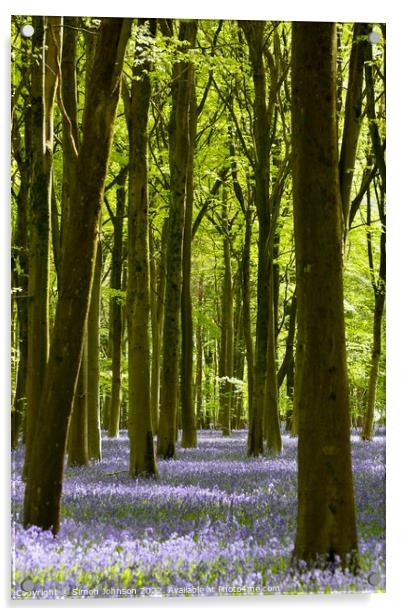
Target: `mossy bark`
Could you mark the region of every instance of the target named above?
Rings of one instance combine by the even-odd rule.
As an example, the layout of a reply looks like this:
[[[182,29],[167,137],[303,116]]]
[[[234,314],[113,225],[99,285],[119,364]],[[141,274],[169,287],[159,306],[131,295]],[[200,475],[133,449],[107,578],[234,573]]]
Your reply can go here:
[[[153,439],[150,390],[150,341],[149,337],[150,319],[150,263],[148,221],[149,198],[148,193],[148,115],[151,93],[151,83],[148,73],[151,63],[146,62],[134,67],[128,123],[130,143],[129,168],[128,233],[128,275],[126,308],[127,314],[128,338],[129,409],[128,428],[130,443],[130,472],[132,476],[144,475],[157,476],[157,469]],[[149,20],[149,36],[155,36],[156,20]],[[139,25],[144,25],[146,20],[139,20]]]
[[[53,135],[53,107],[58,74],[56,58],[60,44],[60,17],[33,17],[33,24],[35,31],[32,39],[33,53],[37,56],[32,63],[31,81],[32,155],[32,177],[30,199],[29,231],[28,334],[27,376],[26,391],[27,395],[26,446],[23,475],[26,479],[30,471],[31,457],[34,435],[38,421],[40,400],[44,384],[45,372],[49,349],[49,290],[48,285],[50,253],[50,224],[52,177]]]

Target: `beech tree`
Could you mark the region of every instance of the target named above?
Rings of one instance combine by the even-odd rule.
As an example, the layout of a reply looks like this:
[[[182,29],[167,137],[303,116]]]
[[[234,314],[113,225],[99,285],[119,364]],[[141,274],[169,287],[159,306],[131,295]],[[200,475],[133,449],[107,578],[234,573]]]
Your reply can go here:
[[[128,233],[128,272],[127,307],[129,364],[129,419],[128,426],[130,441],[130,472],[133,476],[140,475],[157,476],[157,471],[153,440],[150,387],[151,374],[149,329],[150,323],[150,263],[148,223],[148,169],[147,136],[148,114],[151,92],[151,87],[149,75],[150,61],[143,58],[142,47],[137,45],[130,99],[126,104],[130,142],[129,176]],[[155,36],[156,20],[139,20],[137,28],[143,28],[147,23],[149,28],[149,36]]]
[[[82,351],[86,318],[88,313],[96,252],[96,240],[105,179],[111,143],[114,119],[119,96],[119,86],[125,50],[131,27],[131,19],[104,18],[101,24],[98,36],[90,86],[85,103],[82,145],[76,161],[76,173],[67,226],[61,270],[63,283],[56,310],[52,341],[38,413],[38,423],[33,437],[24,504],[24,526],[35,525],[57,533],[60,525],[60,502],[63,478],[64,456],[67,430]],[[86,182],[82,183],[77,180],[85,176]]]
[[[350,423],[343,300],[342,227],[342,203],[340,194],[336,118],[336,32],[334,23],[309,23],[295,22],[292,31],[292,125],[294,225],[296,255],[298,339],[297,343],[295,404],[298,417],[298,506],[295,557],[310,562],[321,556],[332,561],[337,555],[345,563],[357,552],[357,542],[351,460]]]
[[[161,386],[160,413],[158,435],[158,455],[164,458],[171,458],[175,456],[176,438],[177,391],[179,361],[179,324],[182,281],[182,261],[183,239],[187,190],[190,141],[189,128],[189,118],[191,83],[191,63],[187,60],[175,62],[173,67],[172,84],[172,109],[170,123],[169,156],[171,201],[168,226],[166,274],[165,309],[163,331],[163,354],[161,374]],[[181,21],[179,35],[179,41],[188,41],[189,46],[194,44],[197,24],[193,21]]]

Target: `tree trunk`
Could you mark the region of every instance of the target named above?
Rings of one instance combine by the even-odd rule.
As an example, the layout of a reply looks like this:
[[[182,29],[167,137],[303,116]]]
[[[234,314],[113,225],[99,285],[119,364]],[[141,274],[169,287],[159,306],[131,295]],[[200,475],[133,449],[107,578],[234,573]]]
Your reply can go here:
[[[87,408],[88,430],[88,454],[89,458],[101,461],[102,457],[101,448],[100,396],[99,382],[100,378],[99,360],[100,350],[99,332],[100,318],[100,304],[102,261],[102,244],[99,236],[97,245],[95,269],[94,274],[88,318],[87,331]]]
[[[28,265],[28,218],[31,171],[29,162],[31,158],[31,112],[28,98],[24,110],[24,143],[22,141],[18,126],[13,123],[12,141],[14,158],[16,159],[20,175],[20,187],[17,197],[17,215],[15,236],[12,241],[12,280],[16,301],[18,324],[18,351],[19,357],[14,397],[13,401],[11,419],[11,444],[13,449],[17,446],[19,436],[26,414],[26,393],[28,342]],[[28,47],[28,41],[24,45],[23,61],[27,61]],[[28,81],[29,65],[22,67],[23,74]]]
[[[48,285],[50,250],[50,225],[53,140],[53,106],[58,74],[56,59],[57,50],[56,41],[60,39],[60,17],[33,17],[33,24],[35,31],[32,39],[33,53],[38,55],[32,65],[31,83],[32,151],[32,172],[30,216],[29,271],[28,293],[29,299],[28,320],[27,396],[26,450],[23,475],[26,480],[30,470],[30,463],[34,434],[37,426],[41,394],[43,389],[49,342]]]
[[[181,444],[182,448],[193,448],[197,446],[197,439],[193,384],[193,328],[191,286],[191,260],[192,238],[193,190],[194,149],[195,145],[197,122],[197,106],[194,75],[194,69],[191,64],[188,70],[189,90],[189,143],[185,216],[183,239],[183,276],[181,302],[181,322],[182,326],[181,347],[181,403],[182,425],[183,430]],[[194,28],[192,44],[195,44],[196,27]]]
[[[57,304],[52,341],[38,416],[38,428],[35,432],[32,447],[31,465],[25,492],[24,509],[24,526],[36,525],[43,529],[51,529],[56,534],[60,526],[60,505],[63,477],[63,469],[66,435],[79,368],[90,298],[96,249],[96,240],[105,180],[111,145],[114,121],[119,95],[119,86],[125,50],[131,27],[131,19],[104,18],[98,33],[91,83],[85,103],[83,122],[83,139],[78,158],[74,190],[75,198],[71,200],[69,220],[65,241],[65,250],[62,262],[62,290]]]
[[[361,116],[364,62],[366,53],[365,48],[369,43],[361,38],[368,35],[369,29],[367,24],[359,23],[355,23],[353,31],[352,46],[349,65],[349,74],[344,117],[344,124],[339,165],[340,187],[343,212],[343,219],[345,227],[345,236],[348,230],[349,222],[350,200],[357,148],[361,125]]]
[[[368,259],[371,279],[374,292],[374,298],[375,302],[373,322],[373,344],[372,348],[370,373],[367,391],[367,404],[362,433],[362,440],[371,440],[373,435],[373,428],[376,393],[376,389],[378,378],[382,346],[382,319],[384,310],[385,302],[386,262],[386,227],[385,204],[385,193],[381,185],[380,199],[378,203],[378,208],[381,224],[380,247],[380,257],[378,277],[377,282],[375,278],[372,245],[371,218],[371,201],[370,186],[367,192],[367,239]],[[376,189],[377,198],[378,193]]]
[[[63,142],[63,175],[61,209],[61,227],[60,231],[61,241],[61,251],[63,255],[65,240],[65,236],[68,224],[71,198],[76,170],[76,151],[79,147],[77,97],[77,77],[76,73],[77,57],[77,17],[63,17],[63,47],[61,64],[62,82],[61,80],[62,102],[66,115],[62,114]],[[62,283],[59,275],[59,291]]]
[[[150,342],[149,338],[150,314],[150,301],[148,209],[149,205],[148,192],[148,115],[151,93],[151,84],[149,74],[150,62],[146,61],[134,67],[129,118],[128,122],[130,142],[129,171],[128,238],[128,276],[126,308],[127,312],[129,359],[128,365],[129,379],[129,412],[128,429],[130,441],[130,472],[132,476],[144,475],[157,476],[157,470],[153,440],[150,391]],[[156,20],[149,20],[149,36],[155,36],[156,28]],[[146,20],[139,20],[139,25],[144,25]]]
[[[250,427],[251,423],[251,413],[253,405],[254,385],[254,353],[251,329],[250,300],[250,256],[252,228],[252,212],[249,208],[246,213],[246,222],[244,242],[242,258],[242,284],[243,306],[243,324],[245,340],[247,363],[248,393],[248,414],[249,436],[251,433]]]
[[[187,178],[190,142],[189,129],[189,113],[192,71],[190,62],[181,61],[175,63],[173,68],[172,103],[169,142],[169,157],[171,188],[171,203],[170,208],[167,247],[165,311],[163,333],[163,355],[161,377],[160,417],[158,435],[158,454],[164,458],[175,457],[176,441],[177,389],[178,379],[180,329],[179,325],[182,282],[182,260],[183,238],[187,190]],[[192,45],[195,39],[196,21],[180,22],[179,39]]]
[[[222,329],[221,350],[222,358],[220,379],[222,379],[220,384],[221,396],[221,413],[222,435],[229,436],[231,432],[232,389],[232,385],[229,379],[233,378],[233,297],[230,243],[228,235],[227,214],[227,205],[224,203],[222,217],[226,228],[225,229],[226,234],[223,241],[224,257],[224,275],[222,301]]]
[[[87,338],[85,334],[85,337],[80,366],[73,406],[68,432],[68,465],[73,466],[82,466],[88,464],[89,457],[88,454],[88,424],[87,401],[88,379],[88,371]]]
[[[108,436],[114,438],[119,436],[120,413],[121,397],[121,357],[122,335],[122,304],[121,297],[112,295],[110,303],[112,327],[111,347],[112,355],[112,385],[109,412]],[[111,288],[112,292],[117,292],[121,291],[121,280],[123,260],[123,219],[125,207],[125,176],[124,174],[116,192],[116,214],[113,219],[114,234],[112,256],[111,283]]]
[[[378,379],[380,358],[381,358],[382,319],[385,301],[385,295],[383,291],[375,293],[375,304],[373,324],[373,343],[371,359],[371,364],[367,395],[367,404],[362,434],[361,438],[364,440],[372,440],[373,434],[373,426],[377,383]]]
[[[196,368],[195,391],[196,398],[195,402],[196,410],[196,421],[198,428],[202,428],[206,427],[205,417],[202,416],[203,402],[203,391],[202,387],[203,373],[203,358],[204,354],[203,349],[203,330],[200,319],[198,319],[196,331]],[[198,310],[201,311],[203,303],[203,295],[204,291],[203,280],[203,275],[201,272],[198,283]]]
[[[264,31],[265,22],[241,22],[247,39],[252,67],[255,96],[254,101],[254,112],[255,166],[255,179],[256,207],[259,224],[258,241],[257,306],[255,359],[252,407],[250,417],[248,444],[248,455],[257,456],[263,452],[263,418],[266,387],[268,327],[270,303],[269,294],[269,262],[267,249],[270,226],[269,191],[270,176],[269,171],[269,149],[268,145],[270,129],[266,103],[266,88],[265,69],[263,61]]]
[[[160,259],[158,269],[158,277],[156,273],[155,259],[151,257],[151,304],[152,326],[152,354],[151,377],[151,411],[153,432],[154,436],[158,433],[159,413],[160,389],[161,340],[164,308],[164,298],[166,282],[166,250],[167,228],[167,219],[164,220],[162,230]],[[152,275],[153,270],[155,270],[154,274]],[[154,279],[153,285],[152,278]]]
[[[278,390],[276,360],[276,329],[273,286],[274,282],[273,277],[273,267],[270,267],[270,279],[269,283],[270,289],[271,306],[269,311],[269,315],[267,349],[267,370],[265,400],[264,427],[264,436],[266,440],[268,450],[274,453],[280,453],[282,449],[282,443],[280,429],[280,421],[278,409]]]
[[[297,22],[293,24],[292,75],[292,122],[294,209],[298,312],[298,353],[296,359],[296,383],[295,402],[299,424],[298,463],[298,509],[295,557],[311,563],[319,555],[333,562],[336,555],[345,563],[357,550],[357,542],[351,460],[350,424],[343,302],[342,251],[342,206],[339,184],[336,117],[336,32],[334,23],[307,23]]]

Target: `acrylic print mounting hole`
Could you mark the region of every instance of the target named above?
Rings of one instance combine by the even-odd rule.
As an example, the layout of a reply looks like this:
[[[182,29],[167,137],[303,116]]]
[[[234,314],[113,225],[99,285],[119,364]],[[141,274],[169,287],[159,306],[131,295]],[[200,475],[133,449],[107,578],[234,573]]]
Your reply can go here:
[[[20,30],[21,36],[25,38],[29,38],[33,36],[34,32],[34,29],[32,25],[28,24],[24,24],[21,28]]]

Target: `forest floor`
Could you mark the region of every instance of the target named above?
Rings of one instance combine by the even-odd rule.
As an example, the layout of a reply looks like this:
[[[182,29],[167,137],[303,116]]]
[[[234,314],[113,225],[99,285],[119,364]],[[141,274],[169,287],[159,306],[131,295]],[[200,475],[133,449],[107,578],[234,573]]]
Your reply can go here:
[[[218,432],[202,431],[198,432],[198,449],[192,450],[178,449],[177,460],[158,461],[160,476],[158,480],[133,480],[126,471],[129,455],[128,434],[123,431],[118,439],[103,438],[103,461],[84,468],[66,468],[63,492],[61,531],[57,537],[34,528],[23,530],[21,524],[24,483],[20,480],[24,448],[19,448],[13,455],[13,598],[112,597],[247,594],[385,590],[385,436],[377,435],[372,442],[361,442],[356,434],[352,436],[353,459],[361,569],[357,576],[338,570],[334,572],[317,570],[295,572],[289,566],[295,535],[297,486],[296,440],[284,435],[284,450],[282,456],[251,459],[246,458],[246,431],[236,431],[230,438],[222,438]]]

